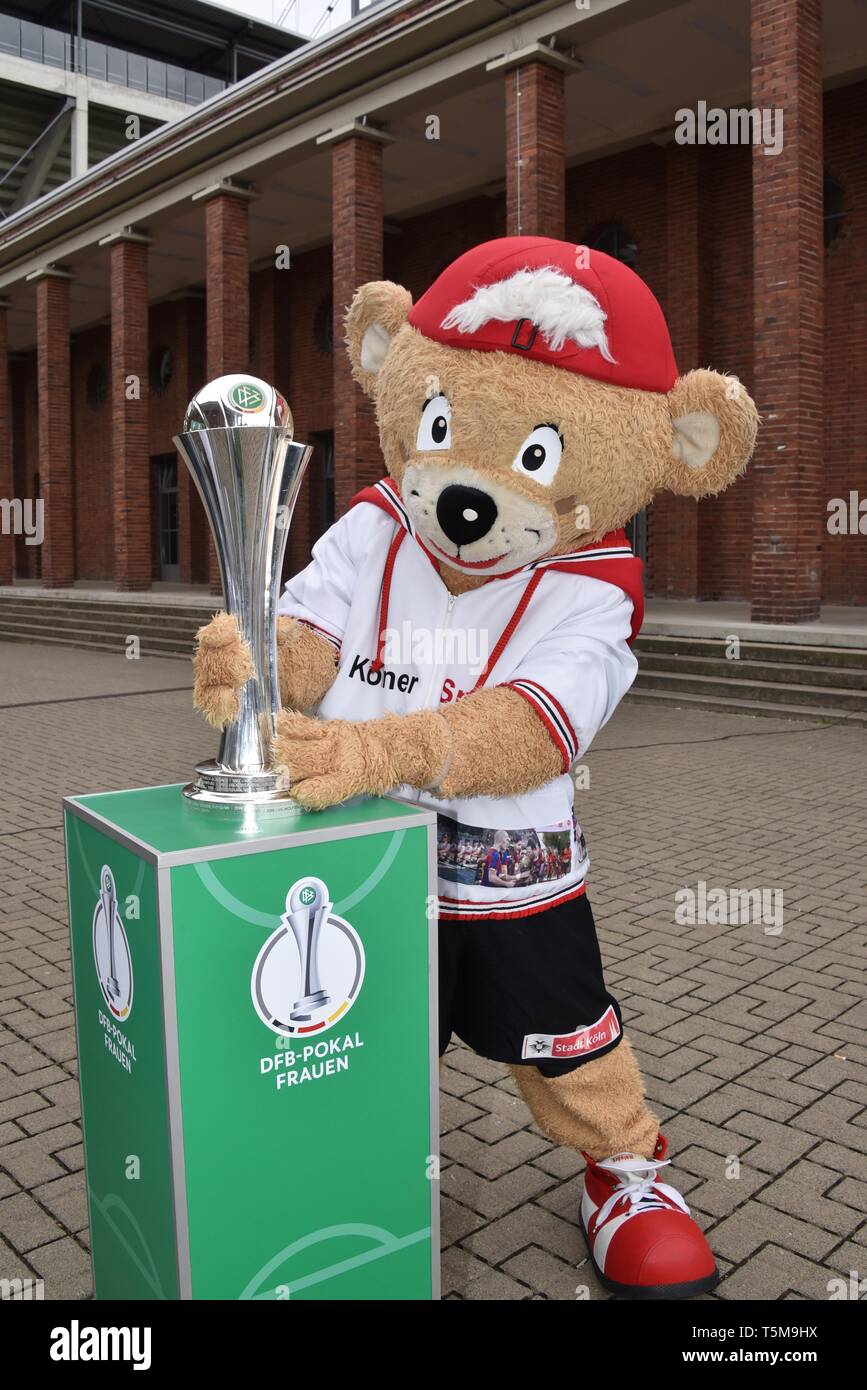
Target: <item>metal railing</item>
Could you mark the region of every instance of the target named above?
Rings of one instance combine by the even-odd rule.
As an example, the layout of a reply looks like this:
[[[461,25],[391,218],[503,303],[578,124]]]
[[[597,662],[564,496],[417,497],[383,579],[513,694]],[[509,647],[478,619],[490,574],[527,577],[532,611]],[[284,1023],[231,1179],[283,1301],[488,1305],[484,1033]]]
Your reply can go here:
[[[91,39],[77,39],[68,34],[6,14],[0,14],[0,52],[116,84],[134,90],[192,105],[197,104],[225,89],[226,81],[158,60],[143,57]]]

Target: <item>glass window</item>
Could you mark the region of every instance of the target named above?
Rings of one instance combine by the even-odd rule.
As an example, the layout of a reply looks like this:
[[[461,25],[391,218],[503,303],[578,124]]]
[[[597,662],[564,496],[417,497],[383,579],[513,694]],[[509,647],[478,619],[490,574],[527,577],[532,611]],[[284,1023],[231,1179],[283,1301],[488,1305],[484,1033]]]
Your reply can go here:
[[[823,232],[824,246],[826,250],[841,234],[846,215],[844,194],[843,189],[839,182],[830,175],[826,175],[823,184]]]
[[[153,462],[157,472],[159,573],[162,580],[176,581],[179,576],[178,511],[178,463],[176,454],[156,456]]]
[[[586,234],[582,243],[592,249],[600,250],[635,270],[637,261],[637,246],[634,238],[622,222],[615,220],[598,224]]]
[[[321,431],[311,433],[310,440],[314,447],[311,472],[311,522],[316,538],[323,534],[335,521],[335,479],[334,438],[333,431]]]

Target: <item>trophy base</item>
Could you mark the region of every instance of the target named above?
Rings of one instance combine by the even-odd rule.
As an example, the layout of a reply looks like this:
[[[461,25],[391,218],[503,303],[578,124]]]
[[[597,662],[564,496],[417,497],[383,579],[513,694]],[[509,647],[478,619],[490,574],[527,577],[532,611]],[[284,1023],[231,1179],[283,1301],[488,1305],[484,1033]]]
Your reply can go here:
[[[271,805],[288,810],[299,809],[286,788],[281,786],[278,774],[270,770],[254,772],[240,772],[227,769],[214,760],[209,760],[196,766],[196,776],[194,781],[183,788],[183,795],[194,802],[218,806],[230,806]]]

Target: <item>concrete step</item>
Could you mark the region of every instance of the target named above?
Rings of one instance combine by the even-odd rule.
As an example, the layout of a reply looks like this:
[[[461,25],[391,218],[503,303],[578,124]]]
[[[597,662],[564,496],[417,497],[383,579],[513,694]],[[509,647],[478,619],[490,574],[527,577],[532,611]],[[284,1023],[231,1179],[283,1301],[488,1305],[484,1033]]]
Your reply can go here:
[[[222,603],[216,595],[212,603],[182,604],[87,598],[71,595],[53,596],[0,594],[0,641],[33,642],[124,653],[127,636],[139,638],[141,654],[191,658],[197,630]]]
[[[741,641],[738,660],[727,659],[725,639],[642,635],[635,643],[640,669],[633,693],[635,698],[676,705],[790,718],[845,718],[867,723],[867,650]],[[222,604],[219,596],[192,604],[90,596],[5,593],[0,594],[0,642],[29,642],[125,654],[127,636],[134,635],[140,640],[140,654],[191,659],[196,629]]]
[[[173,618],[163,618],[158,614],[140,618],[137,614],[128,616],[109,614],[75,613],[64,610],[54,614],[42,613],[35,615],[7,610],[0,605],[0,622],[28,627],[35,631],[45,629],[55,631],[71,628],[111,634],[146,633],[192,640],[201,624],[198,619],[188,622]]]
[[[127,619],[161,618],[199,624],[208,620],[211,615],[222,607],[222,600],[216,597],[211,605],[178,605],[150,603],[117,603],[106,601],[67,599],[55,600],[43,598],[21,599],[0,594],[0,613],[13,613],[32,616],[64,613],[84,615],[103,615],[106,619],[110,616]]]
[[[625,698],[629,702],[641,702],[665,707],[686,708],[699,708],[706,711],[739,714],[755,717],[772,717],[782,719],[850,723],[855,726],[867,726],[867,711],[845,711],[827,706],[802,707],[765,700],[735,699],[727,697],[724,686],[719,685],[720,694],[699,694],[677,693],[633,686]]]
[[[867,691],[867,666],[793,663],[788,661],[743,659],[726,660],[716,656],[676,655],[651,650],[638,653],[641,673],[667,672],[671,674],[715,677],[727,681],[752,680],[772,684],[791,684],[805,686],[828,687]]]
[[[867,670],[867,649],[816,645],[796,645],[784,643],[757,642],[744,640],[740,641],[738,661],[726,656],[728,643],[723,639],[660,635],[641,633],[634,644],[636,653],[677,657],[713,657],[725,660],[727,665],[741,665],[746,661],[767,661],[800,665],[830,666],[835,669],[846,668]]]
[[[112,639],[108,634],[88,630],[66,629],[59,631],[36,631],[32,626],[7,624],[0,619],[0,642],[63,646],[81,649],[85,648],[125,655],[125,641],[119,636]],[[140,656],[163,656],[190,660],[192,655],[192,642],[184,642],[177,639],[163,639],[147,635],[136,634],[140,639]]]
[[[778,705],[800,707],[808,711],[813,708],[825,708],[841,711],[867,711],[867,691],[850,690],[839,687],[824,687],[797,684],[769,683],[759,680],[680,674],[673,672],[640,672],[634,688],[679,696],[698,695],[712,696],[730,701],[770,701]]]
[[[80,636],[90,633],[94,641],[104,640],[122,642],[129,635],[166,642],[179,648],[192,649],[195,637],[195,628],[177,628],[167,625],[139,625],[135,623],[104,624],[94,620],[81,619],[77,621],[71,615],[51,622],[46,620],[36,623],[0,612],[0,629],[30,632],[36,638],[46,633],[59,637],[65,632],[73,632]]]

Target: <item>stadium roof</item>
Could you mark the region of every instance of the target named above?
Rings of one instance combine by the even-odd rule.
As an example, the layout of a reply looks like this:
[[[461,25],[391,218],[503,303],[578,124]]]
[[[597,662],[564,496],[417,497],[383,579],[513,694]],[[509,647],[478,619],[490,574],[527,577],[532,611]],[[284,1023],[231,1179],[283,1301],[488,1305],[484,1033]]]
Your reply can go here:
[[[171,59],[180,66],[196,70],[220,70],[228,51],[237,50],[240,76],[305,44],[307,38],[290,30],[202,0],[90,0],[81,0],[83,33],[88,37],[147,56]],[[0,10],[40,25],[69,31],[71,8],[69,0],[0,0]]]

